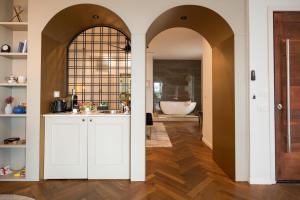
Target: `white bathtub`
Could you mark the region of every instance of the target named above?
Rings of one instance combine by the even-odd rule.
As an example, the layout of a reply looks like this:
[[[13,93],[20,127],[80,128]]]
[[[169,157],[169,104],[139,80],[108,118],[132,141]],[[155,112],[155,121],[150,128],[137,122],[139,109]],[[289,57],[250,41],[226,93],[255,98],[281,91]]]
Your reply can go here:
[[[186,101],[182,102],[178,101],[160,101],[160,107],[161,109],[164,114],[173,115],[186,115],[191,113],[195,108],[197,103],[196,102]]]

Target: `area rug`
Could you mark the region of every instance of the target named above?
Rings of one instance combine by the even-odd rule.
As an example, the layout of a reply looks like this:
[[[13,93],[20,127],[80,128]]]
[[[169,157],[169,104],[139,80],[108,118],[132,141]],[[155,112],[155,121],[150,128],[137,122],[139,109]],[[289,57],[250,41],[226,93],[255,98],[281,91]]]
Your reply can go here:
[[[34,199],[27,197],[18,195],[10,194],[0,194],[0,200],[34,200]]]
[[[146,143],[146,147],[172,147],[172,144],[169,137],[165,127],[163,123],[161,122],[154,122],[152,129],[151,139],[147,137]]]

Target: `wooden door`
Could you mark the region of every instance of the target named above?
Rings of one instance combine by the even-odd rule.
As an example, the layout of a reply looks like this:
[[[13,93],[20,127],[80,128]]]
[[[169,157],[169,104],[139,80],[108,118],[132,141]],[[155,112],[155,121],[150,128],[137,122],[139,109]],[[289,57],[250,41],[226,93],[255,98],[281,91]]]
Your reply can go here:
[[[90,117],[88,120],[89,125],[88,126],[88,179],[129,179],[129,156],[130,150],[129,131],[129,122],[130,124],[129,116],[102,116],[98,117]]]
[[[274,12],[274,39],[275,61],[275,100],[276,134],[276,177],[277,181],[300,181],[300,12]]]
[[[45,179],[87,179],[87,125],[86,118],[80,117],[60,116],[56,117],[54,116],[46,117],[45,124],[45,152],[44,175]]]

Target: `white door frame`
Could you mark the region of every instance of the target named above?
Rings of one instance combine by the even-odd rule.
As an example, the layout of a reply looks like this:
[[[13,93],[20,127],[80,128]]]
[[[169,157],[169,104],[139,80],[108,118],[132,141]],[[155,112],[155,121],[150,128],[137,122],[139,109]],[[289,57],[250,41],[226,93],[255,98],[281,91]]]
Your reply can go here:
[[[277,5],[273,6],[269,6],[268,9],[268,56],[269,64],[268,68],[269,76],[269,117],[270,121],[269,125],[270,135],[270,165],[271,179],[275,185],[276,181],[276,162],[275,158],[276,154],[275,135],[276,134],[275,129],[275,113],[274,109],[275,103],[275,98],[274,93],[275,95],[274,76],[275,71],[274,60],[274,38],[273,33],[274,35],[273,22],[273,13],[277,11],[300,11],[300,7],[296,7],[291,5],[287,6],[280,5]]]

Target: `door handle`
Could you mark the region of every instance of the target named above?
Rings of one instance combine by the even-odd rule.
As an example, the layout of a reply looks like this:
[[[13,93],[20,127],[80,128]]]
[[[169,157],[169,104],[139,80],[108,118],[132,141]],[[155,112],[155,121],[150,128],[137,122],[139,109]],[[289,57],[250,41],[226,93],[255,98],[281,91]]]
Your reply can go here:
[[[91,120],[90,118],[90,122],[93,122],[92,118]]]
[[[85,122],[85,119],[82,119],[82,122]]]
[[[291,152],[291,126],[290,128],[291,123],[290,114],[290,39],[287,39],[286,42],[286,57],[287,75],[286,73],[287,79],[287,152]]]
[[[282,104],[279,103],[277,106],[277,108],[280,112],[281,111],[283,107]]]

